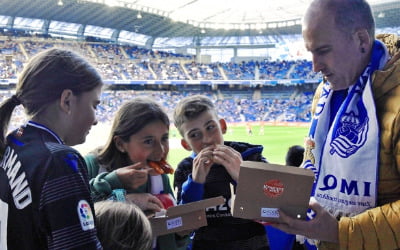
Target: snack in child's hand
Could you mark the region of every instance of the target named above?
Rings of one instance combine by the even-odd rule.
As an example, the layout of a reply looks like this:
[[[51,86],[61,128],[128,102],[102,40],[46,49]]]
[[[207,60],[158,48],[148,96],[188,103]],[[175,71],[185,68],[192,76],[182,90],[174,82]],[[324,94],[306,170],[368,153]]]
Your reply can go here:
[[[148,161],[148,165],[152,168],[159,174],[172,174],[174,173],[174,169],[163,159],[163,160],[157,162],[155,161]]]

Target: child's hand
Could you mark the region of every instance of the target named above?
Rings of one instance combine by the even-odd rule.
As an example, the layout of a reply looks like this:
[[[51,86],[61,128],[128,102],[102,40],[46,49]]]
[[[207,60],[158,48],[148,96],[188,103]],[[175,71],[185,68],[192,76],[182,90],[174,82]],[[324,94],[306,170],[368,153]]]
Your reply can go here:
[[[213,153],[213,162],[218,164],[223,165],[234,181],[238,181],[240,167],[242,162],[242,158],[241,154],[232,148],[224,145],[217,145],[214,150]]]
[[[211,167],[213,163],[213,152],[215,147],[214,145],[205,148],[201,150],[201,151],[196,157],[193,162],[192,177],[193,181],[197,183],[204,183]]]
[[[146,166],[139,162],[129,166],[117,169],[116,173],[124,188],[128,190],[133,190],[146,183],[148,179],[148,173],[150,169]]]
[[[155,196],[149,193],[131,193],[126,195],[126,200],[133,203],[143,210],[144,211],[159,212],[164,207],[161,201]]]

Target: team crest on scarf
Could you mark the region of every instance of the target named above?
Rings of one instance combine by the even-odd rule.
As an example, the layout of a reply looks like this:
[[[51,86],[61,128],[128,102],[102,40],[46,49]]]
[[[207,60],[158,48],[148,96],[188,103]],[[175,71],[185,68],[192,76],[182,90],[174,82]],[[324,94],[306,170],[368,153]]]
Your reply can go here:
[[[365,144],[367,138],[368,126],[369,117],[360,115],[356,115],[354,111],[351,112],[344,114],[341,118],[339,122],[339,127],[334,135],[331,143],[330,144],[331,147],[330,154],[334,154],[336,153],[342,157],[346,158],[354,154],[361,147]],[[359,111],[364,114],[366,114],[365,105],[362,104]]]

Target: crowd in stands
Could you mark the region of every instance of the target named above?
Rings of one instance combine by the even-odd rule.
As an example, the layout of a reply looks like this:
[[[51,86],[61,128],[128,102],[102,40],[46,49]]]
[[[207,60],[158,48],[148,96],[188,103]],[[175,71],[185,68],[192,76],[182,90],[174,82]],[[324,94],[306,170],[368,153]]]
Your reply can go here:
[[[196,63],[192,61],[193,62],[187,63],[184,65],[186,69],[188,72],[189,78],[191,78],[191,80],[222,80],[224,79],[220,70],[220,68],[219,64],[215,63],[206,64],[202,63]]]
[[[237,95],[232,95],[221,93],[217,94],[212,92],[202,93],[212,99],[216,106],[220,117],[224,117],[227,122],[235,123],[236,122],[255,122],[259,121],[282,122],[306,122],[310,121],[310,108],[312,97],[312,93],[303,92],[295,97],[290,97],[276,93],[274,98],[267,97],[254,100],[245,96]],[[153,98],[162,104],[171,120],[173,110],[178,101],[185,96],[200,93],[192,92],[164,91],[146,91],[122,90],[120,91],[104,91],[102,95],[102,102],[98,107],[98,111],[97,118],[100,123],[110,123],[112,120],[117,109],[125,102],[129,100],[134,96],[145,96]],[[14,114],[16,116],[11,120],[17,124],[21,124],[25,118],[23,111],[17,108]],[[11,96],[14,91],[7,90],[0,92],[0,102]]]
[[[102,42],[101,39],[88,39],[79,42],[52,38],[48,35],[38,34],[33,36],[23,31],[15,30],[0,30],[0,79],[15,79],[28,59],[39,51],[52,47],[60,47],[74,50],[87,57],[87,59],[97,67],[104,79],[109,80],[265,80],[288,79],[320,79],[321,75],[312,71],[311,61],[305,60],[274,60],[266,59],[262,61],[254,61],[207,63],[197,63],[193,55],[186,55],[169,52],[140,48],[136,46],[120,45]],[[398,29],[389,27],[377,31],[377,33],[397,33]]]
[[[15,79],[29,58],[40,51],[52,47],[58,47],[67,49],[71,49],[85,56],[90,62],[96,66],[104,79],[109,80],[257,80],[290,79],[298,78],[305,79],[314,79],[321,76],[312,73],[311,62],[303,60],[287,61],[283,60],[273,61],[266,59],[260,62],[256,61],[242,62],[238,63],[232,62],[210,63],[198,63],[193,56],[173,53],[162,51],[155,51],[135,46],[119,45],[107,43],[68,41],[41,37],[7,36],[0,36],[0,79]]]
[[[222,63],[197,63],[192,56],[178,54],[161,51],[154,51],[134,46],[121,45],[93,42],[64,41],[41,36],[25,36],[15,33],[4,33],[0,34],[0,79],[16,79],[24,64],[35,54],[47,48],[58,47],[73,50],[86,57],[98,69],[104,80],[261,80],[284,79],[315,79],[321,76],[312,72],[311,62],[303,60],[291,61],[252,61],[236,63],[232,62]],[[230,122],[273,121],[310,121],[309,110],[311,93],[295,93],[293,88],[282,93],[266,91],[256,97],[254,88],[244,88],[243,91],[222,90],[218,92],[208,92],[208,96],[213,99],[218,108],[220,115]],[[99,107],[99,122],[109,122],[120,105],[134,95],[150,95],[162,103],[170,116],[176,103],[184,96],[197,93],[175,91],[107,91],[103,95],[103,103]],[[11,91],[0,92],[0,101],[9,96]],[[16,116],[16,121],[20,121],[23,116],[20,110]]]

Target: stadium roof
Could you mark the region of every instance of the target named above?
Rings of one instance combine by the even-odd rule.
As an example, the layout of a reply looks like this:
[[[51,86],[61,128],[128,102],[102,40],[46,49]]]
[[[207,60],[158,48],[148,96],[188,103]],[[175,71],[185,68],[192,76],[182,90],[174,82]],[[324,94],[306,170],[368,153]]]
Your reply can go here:
[[[300,18],[304,12],[306,7],[312,0],[286,0],[282,1],[276,0],[231,0],[227,1],[221,0],[146,0],[85,0],[85,1],[101,3],[111,6],[117,6],[126,7],[146,12],[158,14],[170,18],[175,21],[199,24],[230,24],[262,24],[270,22],[276,22],[288,20],[295,20]],[[371,5],[394,2],[393,0],[367,0]]]
[[[125,30],[152,37],[153,39],[159,37],[193,37],[216,36],[256,36],[263,35],[296,34],[300,33],[300,18],[310,0],[232,0],[228,1],[222,0],[0,0],[0,15],[15,17],[22,17],[52,20],[111,28],[117,30]],[[376,20],[377,27],[400,27],[400,0],[368,0],[371,4]]]
[[[283,1],[271,0],[232,0],[228,1],[220,0],[168,0],[100,0],[106,4],[113,5],[127,6],[131,8],[148,12],[154,12],[172,19],[172,20],[191,23],[227,24],[238,24],[263,23],[286,20],[290,20],[299,18],[304,10],[304,6],[311,0],[287,0]],[[86,0],[88,1],[99,2],[99,0]]]

